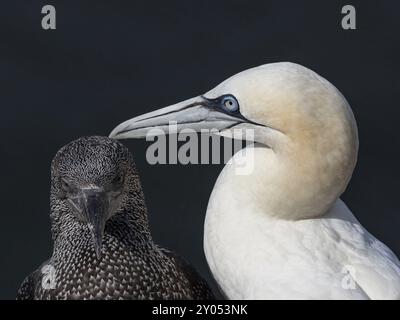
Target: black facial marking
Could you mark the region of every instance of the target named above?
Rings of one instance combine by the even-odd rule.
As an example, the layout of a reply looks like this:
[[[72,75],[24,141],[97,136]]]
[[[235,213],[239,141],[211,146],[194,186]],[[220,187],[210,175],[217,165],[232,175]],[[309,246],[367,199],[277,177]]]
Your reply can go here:
[[[203,103],[204,106],[220,112],[224,113],[228,115],[233,116],[239,120],[243,120],[239,122],[249,123],[254,125],[266,127],[264,125],[254,122],[248,119],[241,114],[240,109],[240,105],[236,97],[231,94],[227,94],[221,96],[214,99],[210,99],[203,96],[201,96],[205,101],[207,103]],[[233,111],[228,110],[223,104],[223,103],[226,98],[230,98],[237,102],[237,107],[238,108]],[[236,125],[236,124],[232,125],[230,126],[232,127]]]

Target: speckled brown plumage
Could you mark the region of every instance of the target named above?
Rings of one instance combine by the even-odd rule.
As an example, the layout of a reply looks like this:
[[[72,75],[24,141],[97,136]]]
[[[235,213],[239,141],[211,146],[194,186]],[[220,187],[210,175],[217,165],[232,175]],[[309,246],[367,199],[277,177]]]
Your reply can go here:
[[[51,198],[51,219],[54,248],[52,257],[24,280],[18,292],[17,299],[212,299],[213,295],[205,281],[182,259],[171,252],[156,245],[152,240],[148,224],[146,209],[138,175],[130,152],[119,142],[103,137],[85,137],[72,142],[62,148],[55,157],[52,163]],[[105,225],[100,259],[96,254],[91,233],[87,224],[79,219],[67,199],[66,193],[73,193],[73,189],[66,191],[63,183],[66,179],[76,188],[86,185],[95,185],[119,191],[114,192],[117,205]],[[122,174],[124,179],[117,179]]]

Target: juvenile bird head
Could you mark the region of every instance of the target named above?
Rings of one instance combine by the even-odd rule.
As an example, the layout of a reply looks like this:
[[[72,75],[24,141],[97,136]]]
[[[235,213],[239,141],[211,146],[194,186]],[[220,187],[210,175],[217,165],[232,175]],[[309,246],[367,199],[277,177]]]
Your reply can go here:
[[[52,190],[51,194],[52,214],[53,226],[53,234],[62,231],[54,228],[67,228],[72,225],[87,228],[92,236],[93,244],[97,257],[101,258],[102,241],[107,221],[116,215],[129,215],[131,210],[137,205],[145,212],[143,197],[139,180],[132,156],[126,147],[114,140],[105,137],[93,136],[78,139],[61,148],[56,155],[52,163]],[[139,218],[146,219],[145,213]]]

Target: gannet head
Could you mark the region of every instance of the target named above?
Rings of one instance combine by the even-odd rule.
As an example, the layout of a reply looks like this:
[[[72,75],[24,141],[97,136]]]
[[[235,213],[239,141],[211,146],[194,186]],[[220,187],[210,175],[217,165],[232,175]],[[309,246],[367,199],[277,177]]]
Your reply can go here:
[[[237,129],[253,129],[255,141],[271,148],[291,167],[292,181],[297,178],[305,184],[310,183],[309,193],[329,190],[329,196],[323,200],[319,211],[332,204],[344,190],[350,178],[356,162],[358,147],[357,127],[351,110],[345,98],[332,84],[311,70],[297,64],[284,62],[264,65],[241,72],[224,81],[207,93],[171,106],[131,119],[117,126],[109,137],[120,139],[131,138],[141,138],[155,128],[168,133],[168,122],[177,121],[177,130],[189,128],[199,131],[203,129],[217,129],[221,135],[228,135],[237,138],[246,137]]]
[[[51,169],[51,213],[52,229],[54,240],[61,235],[73,241],[72,233],[76,230],[83,239],[89,235],[92,241],[92,246],[98,259],[101,259],[104,239],[107,233],[107,223],[111,220],[115,223],[123,224],[128,221],[135,225],[135,236],[139,236],[138,232],[142,229],[147,236],[147,217],[141,188],[133,157],[127,148],[117,141],[102,136],[90,136],[80,138],[69,143],[61,148],[53,159]]]

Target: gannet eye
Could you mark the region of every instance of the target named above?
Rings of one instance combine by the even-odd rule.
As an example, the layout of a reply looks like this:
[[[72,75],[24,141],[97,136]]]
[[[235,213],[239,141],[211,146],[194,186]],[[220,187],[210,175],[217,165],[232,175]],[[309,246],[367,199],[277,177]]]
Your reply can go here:
[[[61,178],[61,190],[63,193],[65,195],[73,193],[75,190],[75,189],[72,183],[68,181],[64,178]]]
[[[116,187],[120,187],[124,182],[124,176],[122,175],[118,175],[113,179],[112,184]]]
[[[235,97],[234,97],[231,95],[226,95],[228,96],[223,96],[221,99],[221,104],[224,109],[230,112],[234,112],[238,110],[239,108],[239,104]]]

